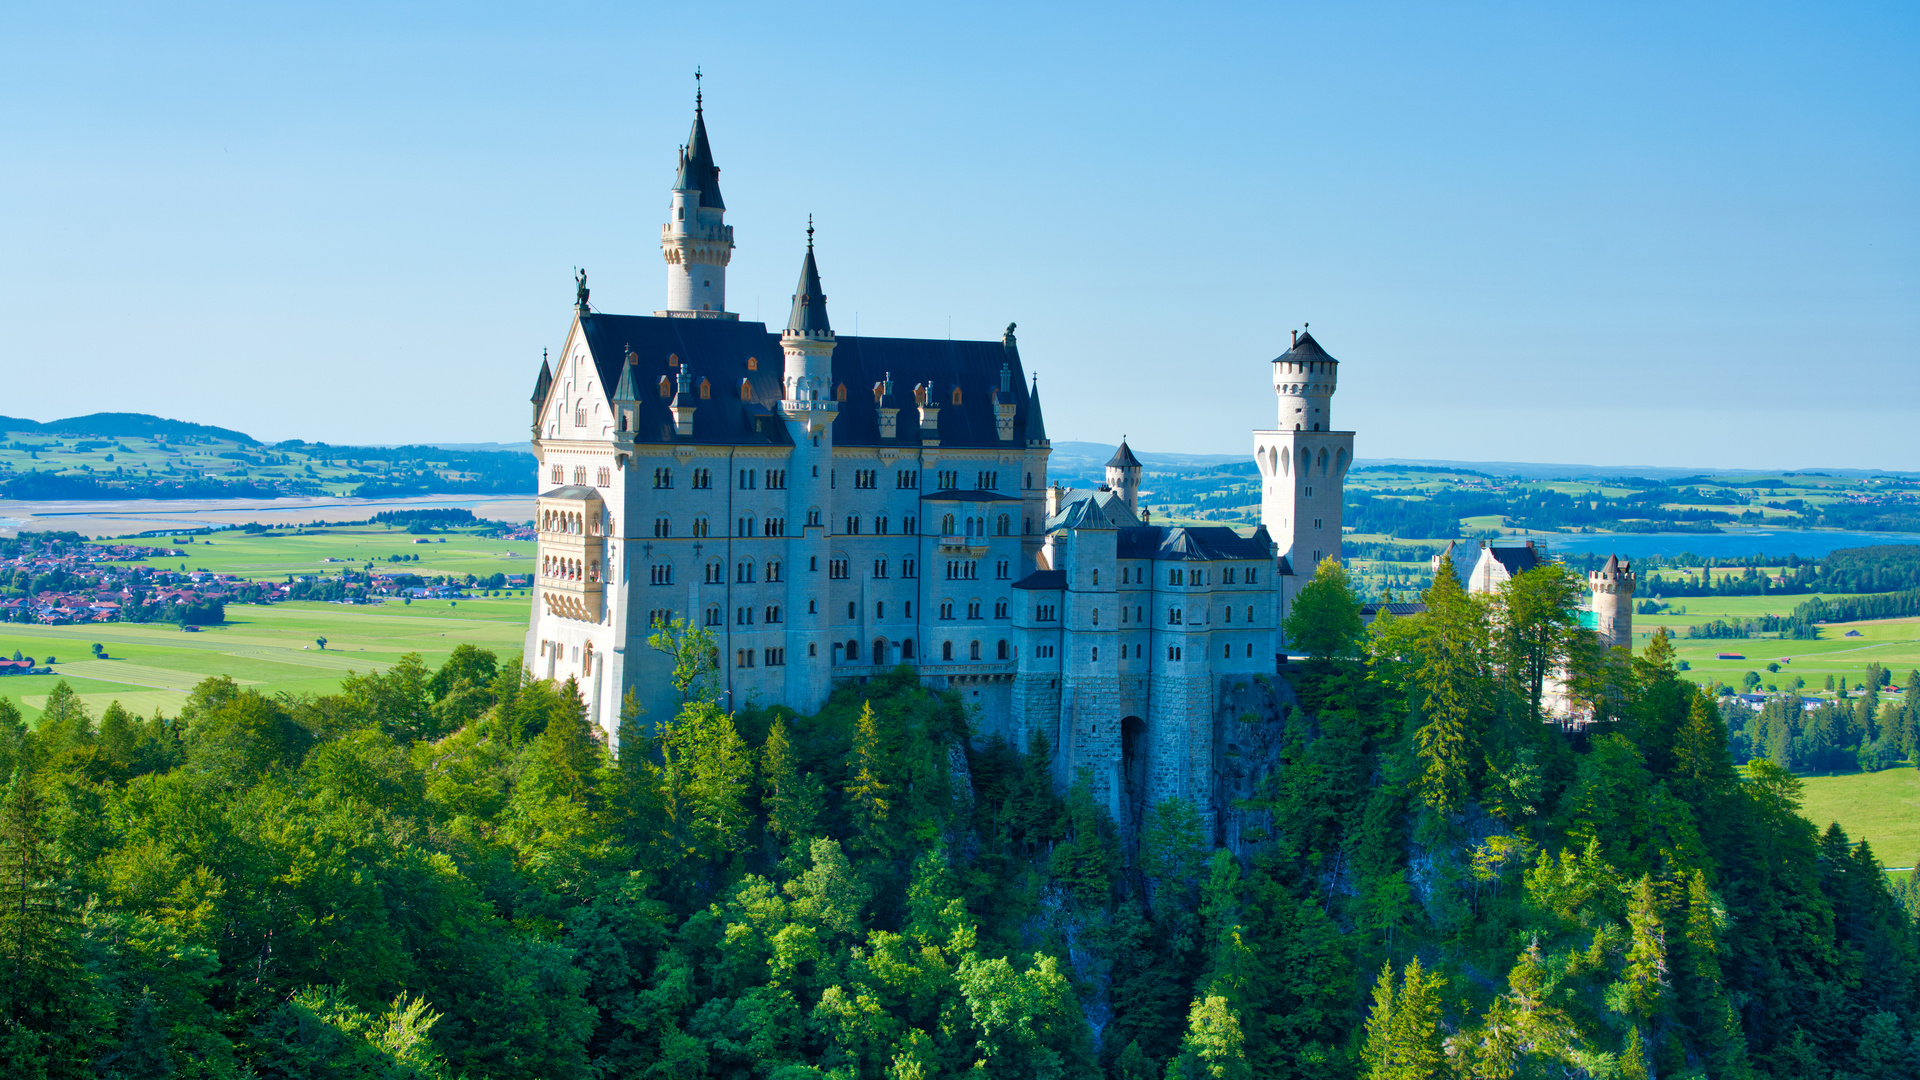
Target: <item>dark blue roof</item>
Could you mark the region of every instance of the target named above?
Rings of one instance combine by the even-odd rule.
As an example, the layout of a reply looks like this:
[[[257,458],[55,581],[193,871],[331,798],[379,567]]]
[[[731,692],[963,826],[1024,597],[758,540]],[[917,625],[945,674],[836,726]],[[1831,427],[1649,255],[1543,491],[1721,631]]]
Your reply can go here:
[[[635,438],[642,443],[790,444],[784,423],[762,421],[757,432],[750,404],[774,409],[781,398],[784,358],[779,336],[761,322],[618,315],[595,312],[583,317],[585,335],[605,389],[618,386],[624,352],[629,346],[638,358],[633,375],[639,402]],[[847,390],[834,426],[834,442],[841,446],[920,445],[919,412],[903,389],[929,382],[931,400],[940,407],[935,433],[942,445],[961,448],[1024,447],[1029,416],[1029,396],[1017,353],[996,341],[862,337],[839,337],[832,357],[833,391]],[[677,370],[667,362],[672,355],[689,367],[696,408],[692,437],[676,440],[669,398],[658,393],[659,379],[668,378],[670,395]],[[1017,405],[1013,441],[1000,442],[992,400],[1003,363],[1014,368],[1011,393]],[[901,400],[897,440],[881,440],[873,390],[890,372]],[[712,396],[701,401],[697,391],[704,378]],[[962,404],[953,405],[953,389],[959,388]],[[749,390],[744,400],[740,391],[743,380]]]
[[[1272,557],[1272,546],[1264,526],[1258,526],[1252,536],[1244,537],[1228,526],[1169,527],[1163,526],[1135,526],[1119,529],[1116,557],[1124,559],[1191,560],[1231,560],[1264,559]]]
[[[945,489],[920,496],[923,501],[947,501],[962,502],[1021,501],[1020,497],[982,489],[965,490],[959,489]]]
[[[682,151],[679,172],[675,182],[676,190],[700,190],[699,205],[724,211],[725,207],[718,185],[718,168],[714,161],[704,122],[702,109],[698,105],[688,144]]]
[[[1063,590],[1066,586],[1066,572],[1059,570],[1041,570],[1033,573],[1013,584],[1013,588],[1027,590]]]
[[[1287,352],[1276,358],[1273,362],[1321,362],[1338,363],[1335,359],[1329,355],[1309,333],[1302,331],[1296,338],[1292,347]]]
[[[792,303],[787,329],[789,332],[815,336],[831,334],[824,292],[820,281],[812,244],[810,239]]]

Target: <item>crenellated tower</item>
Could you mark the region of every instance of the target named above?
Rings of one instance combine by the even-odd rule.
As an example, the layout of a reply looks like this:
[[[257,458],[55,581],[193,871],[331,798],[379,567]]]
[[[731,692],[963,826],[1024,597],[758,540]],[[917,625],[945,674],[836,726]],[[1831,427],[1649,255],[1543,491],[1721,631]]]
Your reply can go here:
[[[696,90],[696,112],[688,144],[680,149],[678,170],[673,187],[669,221],[662,226],[661,248],[667,267],[667,306],[654,314],[671,317],[737,319],[737,315],[726,311],[726,273],[734,246],[732,227],[724,224],[725,204],[718,185],[719,169],[714,160],[704,122],[702,91]]]
[[[1603,569],[1590,573],[1591,609],[1595,618],[1594,629],[1606,648],[1624,647],[1632,650],[1632,634],[1633,598],[1637,582],[1629,561],[1618,560],[1617,554],[1611,554]]]
[[[1354,432],[1331,430],[1330,402],[1337,385],[1338,363],[1305,330],[1294,333],[1291,348],[1271,362],[1272,381],[1278,404],[1276,429],[1256,432],[1256,460],[1262,480],[1262,523],[1296,574],[1309,577],[1320,559],[1341,556],[1344,477],[1351,464]]]

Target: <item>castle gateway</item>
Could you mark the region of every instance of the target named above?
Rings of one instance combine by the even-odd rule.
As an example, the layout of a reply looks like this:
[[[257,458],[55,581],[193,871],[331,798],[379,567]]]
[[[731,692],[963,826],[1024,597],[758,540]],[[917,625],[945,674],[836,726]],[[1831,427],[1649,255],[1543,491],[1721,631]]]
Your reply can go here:
[[[1318,559],[1340,555],[1342,490],[1354,434],[1332,430],[1330,410],[1338,363],[1304,333],[1269,368],[1279,407],[1275,428],[1255,433],[1262,523],[1247,537],[1230,528],[1154,526],[1138,501],[1142,465],[1123,441],[1096,490],[1054,486],[1039,391],[1025,373],[1012,324],[997,342],[837,336],[810,236],[784,331],[726,311],[726,274],[734,246],[702,111],[697,107],[660,238],[667,271],[666,308],[646,317],[593,311],[582,275],[572,323],[556,364],[542,363],[533,395],[533,449],[538,461],[538,574],[524,657],[537,676],[577,679],[594,722],[614,736],[623,694],[632,689],[653,718],[677,708],[668,658],[647,645],[654,627],[682,620],[715,635],[726,705],[757,701],[817,710],[835,684],[908,663],[931,686],[954,689],[973,707],[980,734],[1050,740],[1061,784],[1085,767],[1114,814],[1177,795],[1209,807],[1224,694],[1276,669],[1288,597]]]

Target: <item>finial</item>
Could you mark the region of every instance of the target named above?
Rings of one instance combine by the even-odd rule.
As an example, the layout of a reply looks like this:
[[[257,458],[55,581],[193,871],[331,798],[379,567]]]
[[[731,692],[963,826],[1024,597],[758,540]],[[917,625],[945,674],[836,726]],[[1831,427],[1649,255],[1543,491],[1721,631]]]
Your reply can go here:
[[[696,112],[702,111],[703,103],[703,88],[701,83],[702,75],[701,69],[697,65],[695,74],[696,82]]]
[[[808,243],[808,248],[811,253],[814,243],[814,237],[815,229],[813,223],[813,216],[809,214],[807,231]]]

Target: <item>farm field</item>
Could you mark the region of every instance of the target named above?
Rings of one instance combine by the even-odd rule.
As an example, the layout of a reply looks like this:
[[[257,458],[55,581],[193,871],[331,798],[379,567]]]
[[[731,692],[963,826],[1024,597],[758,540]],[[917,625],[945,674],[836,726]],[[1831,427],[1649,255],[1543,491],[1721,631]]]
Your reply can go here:
[[[1804,788],[1803,814],[1823,832],[1829,823],[1838,822],[1852,840],[1868,840],[1877,858],[1886,866],[1911,867],[1920,855],[1920,771],[1908,763],[1881,772],[1802,777]]]
[[[188,554],[179,560],[154,560],[151,565],[164,566],[177,562],[189,569],[240,575],[249,578],[283,578],[286,574],[303,575],[336,573],[345,566],[360,567],[371,561],[377,568],[400,569],[424,575],[489,575],[532,572],[535,542],[485,538],[472,532],[450,531],[421,537],[381,526],[345,526],[302,530],[275,529],[253,535],[234,529],[205,536],[177,538],[191,543],[177,545]],[[419,555],[418,561],[388,565],[390,555]],[[175,538],[162,537],[146,542],[169,546]]]
[[[303,602],[228,607],[228,623],[189,634],[172,625],[117,623],[53,627],[0,625],[0,652],[57,657],[52,675],[8,677],[0,681],[0,695],[13,699],[30,722],[36,720],[47,693],[64,678],[96,714],[114,699],[135,713],[177,712],[193,686],[205,678],[222,674],[263,692],[330,693],[348,672],[382,670],[410,651],[420,653],[427,664],[436,667],[458,644],[469,643],[496,651],[504,660],[519,652],[531,601],[524,595],[456,600],[432,600],[364,606]],[[90,644],[101,643],[111,659],[94,660]],[[315,641],[327,638],[324,651]]]

